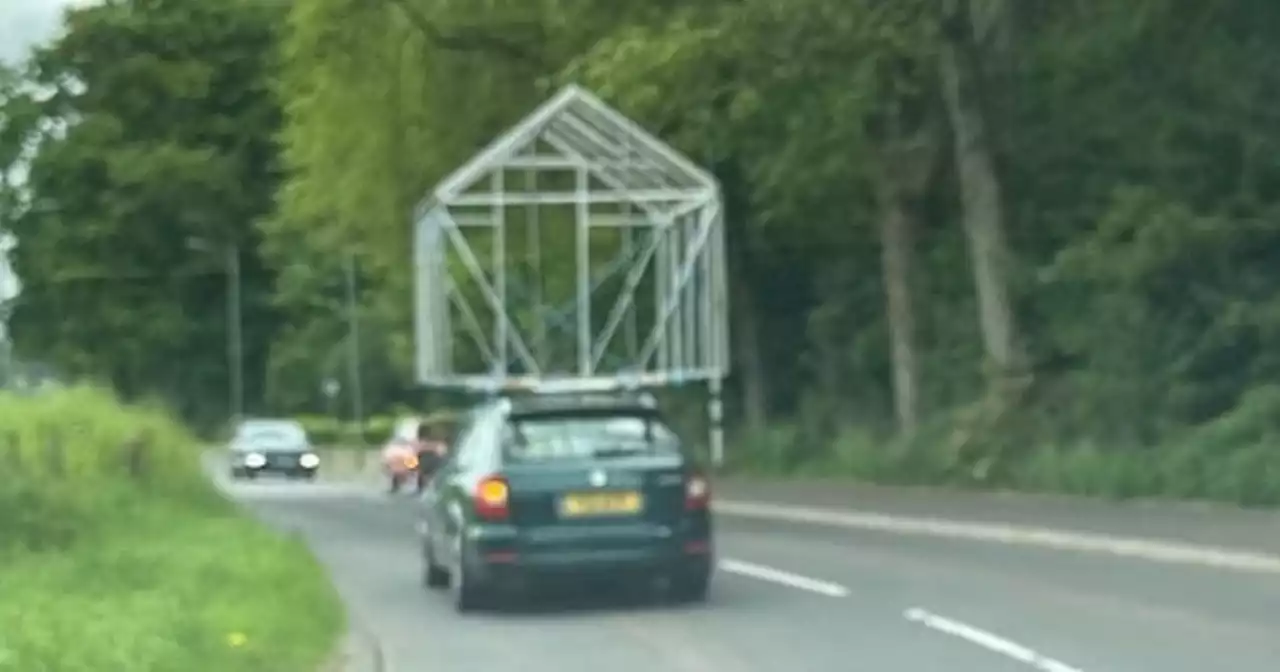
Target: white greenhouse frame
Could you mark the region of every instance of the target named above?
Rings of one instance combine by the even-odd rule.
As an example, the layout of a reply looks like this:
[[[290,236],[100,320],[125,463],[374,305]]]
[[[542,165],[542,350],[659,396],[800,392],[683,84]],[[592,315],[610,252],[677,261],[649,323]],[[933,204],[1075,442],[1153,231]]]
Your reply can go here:
[[[722,458],[720,392],[729,370],[728,299],[723,205],[720,186],[715,177],[583,88],[567,86],[437,185],[415,210],[414,235],[416,369],[419,382],[426,387],[467,389],[571,379],[587,386],[667,387],[704,382],[711,393],[712,455],[717,464]],[[513,207],[534,213],[543,206],[573,208],[574,296],[559,312],[572,314],[572,336],[575,365],[571,370],[550,371],[537,351],[538,339],[520,331],[515,318],[518,301],[536,304],[536,311],[558,311],[538,297],[521,297],[508,273]],[[593,321],[592,306],[599,280],[592,275],[605,265],[623,284],[604,321]],[[625,249],[609,260],[592,247],[592,231],[620,227]],[[637,325],[636,294],[642,278],[651,278],[654,289],[652,324]],[[483,370],[464,371],[456,356],[458,338],[467,338],[484,358]],[[618,365],[605,361],[604,354],[621,332],[628,341],[628,356]],[[540,188],[539,174],[573,175],[572,188]],[[519,240],[541,240],[537,214],[527,215],[520,225],[536,231]],[[482,231],[492,245],[479,255],[469,232]],[[522,259],[543,268],[542,253],[533,249]],[[476,316],[481,311],[494,317],[491,328],[484,328]],[[474,290],[470,300],[459,288],[464,284]],[[511,188],[523,175],[525,190]]]

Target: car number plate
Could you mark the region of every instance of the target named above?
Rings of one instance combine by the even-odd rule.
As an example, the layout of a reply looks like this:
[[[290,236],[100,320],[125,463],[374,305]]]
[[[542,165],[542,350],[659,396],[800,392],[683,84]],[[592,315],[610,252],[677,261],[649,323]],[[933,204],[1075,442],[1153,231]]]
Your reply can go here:
[[[631,491],[623,492],[591,493],[578,493],[566,495],[561,501],[561,514],[566,517],[634,514],[641,510],[643,502],[639,493]]]

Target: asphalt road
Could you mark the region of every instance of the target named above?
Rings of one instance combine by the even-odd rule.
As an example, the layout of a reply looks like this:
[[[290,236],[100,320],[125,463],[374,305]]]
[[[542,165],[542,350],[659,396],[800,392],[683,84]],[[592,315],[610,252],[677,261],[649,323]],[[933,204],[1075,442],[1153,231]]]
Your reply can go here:
[[[457,616],[445,597],[421,588],[410,497],[390,497],[363,486],[326,483],[299,484],[266,482],[230,486],[231,492],[271,523],[306,536],[357,617],[380,638],[389,672],[442,672],[498,669],[525,672],[809,672],[845,671],[924,672],[1207,672],[1273,672],[1280,668],[1280,578],[954,540],[718,519],[720,569],[708,605],[676,606],[638,596],[601,594],[544,599],[506,613]]]

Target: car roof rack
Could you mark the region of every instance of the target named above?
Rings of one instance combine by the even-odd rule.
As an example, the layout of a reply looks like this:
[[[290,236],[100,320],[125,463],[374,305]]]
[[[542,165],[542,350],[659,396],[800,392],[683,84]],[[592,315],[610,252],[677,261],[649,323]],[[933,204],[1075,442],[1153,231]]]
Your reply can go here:
[[[593,377],[565,377],[532,377],[496,378],[469,383],[465,389],[469,392],[483,394],[487,396],[533,395],[590,394],[647,393],[647,389],[657,385],[657,379],[643,376]]]
[[[626,394],[622,395],[576,394],[537,395],[523,395],[512,397],[500,397],[497,402],[503,413],[509,415],[553,415],[582,413],[619,412],[629,413],[643,412],[647,415],[658,410],[651,395],[645,394],[634,395]]]
[[[527,377],[521,378],[493,379],[469,385],[467,390],[500,402],[509,410],[516,406],[524,409],[581,408],[637,407],[655,410],[658,406],[656,396],[646,388],[649,381],[642,377],[597,377],[593,378],[575,377]]]

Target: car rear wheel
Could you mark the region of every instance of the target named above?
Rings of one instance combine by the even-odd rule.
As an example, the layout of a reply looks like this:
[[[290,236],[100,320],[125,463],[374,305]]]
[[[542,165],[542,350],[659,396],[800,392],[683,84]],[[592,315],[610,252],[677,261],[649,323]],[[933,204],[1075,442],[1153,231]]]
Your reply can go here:
[[[458,561],[456,565],[449,573],[450,580],[449,584],[453,599],[455,610],[460,613],[468,613],[477,611],[488,606],[488,600],[489,596],[485,588],[473,579],[466,570],[466,564],[462,553],[457,553]]]
[[[450,586],[450,573],[438,564],[435,557],[431,541],[428,539],[423,542],[424,546],[423,553],[423,585],[432,589],[443,589]]]

